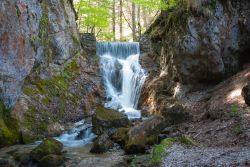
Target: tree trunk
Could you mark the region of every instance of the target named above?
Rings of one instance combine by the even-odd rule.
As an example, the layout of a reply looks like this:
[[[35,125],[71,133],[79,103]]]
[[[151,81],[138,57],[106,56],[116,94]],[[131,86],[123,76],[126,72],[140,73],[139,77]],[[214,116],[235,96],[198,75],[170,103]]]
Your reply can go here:
[[[112,5],[113,11],[112,19],[113,27],[113,32],[114,38],[113,36],[113,41],[116,41],[116,11],[115,4],[115,0],[113,0],[113,7]]]
[[[143,18],[144,26],[147,30],[148,28],[148,22],[146,12],[144,7],[142,10]]]
[[[138,29],[137,27],[138,33],[138,39],[140,39],[141,35],[141,8],[142,7],[138,6],[137,15],[137,23]]]
[[[135,3],[132,3],[132,29],[133,41],[136,41],[136,12]]]
[[[124,1],[120,0],[120,14],[119,12],[120,21],[119,19],[120,23],[119,22],[120,26],[119,24],[120,27],[120,41],[123,41],[123,18],[122,20],[123,16],[123,2]]]

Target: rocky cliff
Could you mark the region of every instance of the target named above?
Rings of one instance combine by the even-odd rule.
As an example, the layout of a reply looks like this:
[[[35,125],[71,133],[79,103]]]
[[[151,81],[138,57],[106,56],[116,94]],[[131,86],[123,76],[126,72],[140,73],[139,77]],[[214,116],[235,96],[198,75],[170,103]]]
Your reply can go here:
[[[248,0],[230,1],[200,1],[179,1],[179,4],[173,9],[162,12],[141,40],[143,54],[141,58],[141,64],[149,71],[149,76],[143,91],[140,104],[145,115],[156,114],[161,114],[167,117],[174,113],[179,117],[184,116],[186,111],[193,117],[188,121],[192,123],[186,126],[191,126],[196,128],[194,135],[198,140],[206,142],[209,137],[211,139],[208,145],[216,145],[231,144],[239,138],[233,134],[232,129],[247,129],[248,112],[249,108],[241,95],[242,88],[250,82],[248,63],[250,63],[248,54],[250,47],[250,4]],[[209,127],[213,129],[210,122],[215,120],[223,120],[226,128],[221,132],[212,132],[218,135],[220,139],[212,139],[215,135],[201,135],[198,131],[202,132],[204,129]],[[243,120],[228,121],[228,114],[235,110],[241,114]],[[250,137],[249,132],[245,131],[244,135]],[[246,141],[243,136],[242,142]],[[192,121],[200,123],[195,124]],[[223,126],[218,123],[217,126]],[[224,134],[227,138],[222,137]]]
[[[34,0],[5,0],[0,2],[0,97],[1,101],[0,134],[0,145],[18,142],[22,142],[26,143],[45,136],[52,135],[63,129],[63,125],[67,122],[74,121],[82,119],[93,103],[98,103],[98,97],[102,97],[98,64],[98,60],[93,54],[90,59],[87,55],[81,48],[80,38],[77,29],[75,20],[76,18],[71,0],[50,0],[46,1]]]
[[[141,41],[142,45],[142,50],[147,52],[142,58],[142,64],[147,64],[148,60],[155,59],[155,64],[159,64],[159,76],[161,81],[166,80],[166,85],[162,85],[164,93],[170,95],[177,95],[174,89],[179,82],[179,85],[214,85],[240,71],[250,62],[248,54],[250,47],[250,13],[249,9],[250,5],[249,1],[204,1],[200,0],[195,2],[185,1],[180,1],[176,8],[168,11],[163,11],[144,36]],[[145,43],[151,43],[151,47],[144,44]],[[149,71],[152,71],[152,64],[151,67]]]

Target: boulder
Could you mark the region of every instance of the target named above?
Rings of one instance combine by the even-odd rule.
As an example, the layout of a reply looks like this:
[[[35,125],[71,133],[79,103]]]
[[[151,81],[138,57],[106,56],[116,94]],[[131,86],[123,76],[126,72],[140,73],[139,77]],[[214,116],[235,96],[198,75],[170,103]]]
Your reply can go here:
[[[144,153],[147,145],[150,144],[154,144],[158,142],[158,136],[162,130],[167,126],[166,121],[164,117],[160,116],[153,116],[151,117],[139,124],[131,128],[128,133],[128,142],[127,142],[125,147],[125,151],[130,154],[140,153]]]
[[[244,87],[243,87],[242,91],[242,95],[244,98],[245,102],[249,107],[250,105],[250,84],[248,85]]]
[[[38,167],[56,167],[62,165],[64,161],[64,157],[60,155],[55,155],[51,154],[49,155],[48,155],[42,158],[38,163]]]
[[[116,143],[117,143],[121,146],[124,147],[126,143],[128,140],[128,134],[129,128],[120,128],[118,129],[117,129],[116,133],[112,136],[112,140]]]
[[[54,139],[45,139],[43,142],[31,151],[30,156],[33,161],[39,161],[46,156],[51,154],[60,155],[62,154],[63,144],[58,141]]]
[[[110,140],[108,135],[107,134],[103,134],[97,138],[94,142],[90,151],[92,153],[104,153],[106,152],[113,147],[113,142]]]
[[[93,117],[92,118],[93,128],[93,132],[98,135],[105,133],[109,135],[111,135],[115,133],[118,127],[119,128],[124,127],[128,127],[129,125],[129,121],[126,115],[117,111],[111,110],[112,109],[107,109],[102,107],[98,107]]]

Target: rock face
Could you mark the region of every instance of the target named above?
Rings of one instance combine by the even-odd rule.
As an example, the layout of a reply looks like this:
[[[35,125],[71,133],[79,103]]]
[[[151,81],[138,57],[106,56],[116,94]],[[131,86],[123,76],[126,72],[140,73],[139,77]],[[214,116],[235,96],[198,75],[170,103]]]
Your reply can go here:
[[[76,27],[75,16],[70,1],[66,0],[60,1],[51,0],[47,1],[32,1],[26,0],[18,1],[6,0],[0,2],[1,9],[0,16],[1,25],[0,28],[0,61],[0,91],[0,96],[7,107],[12,107],[21,93],[21,89],[24,79],[31,71],[35,63],[38,64],[51,62],[62,63],[71,57],[79,51],[79,39]]]
[[[90,115],[95,106],[102,102],[103,95],[101,83],[101,77],[99,74],[99,63],[95,56],[87,57],[88,53],[84,52],[81,48],[80,39],[75,20],[75,12],[73,8],[73,0],[64,0],[60,1],[54,0],[43,1],[13,0],[5,0],[0,2],[0,95],[1,103],[5,109],[0,112],[0,146],[19,142],[28,143],[46,136],[53,136],[57,134],[62,130],[65,123],[78,121],[87,115]],[[7,143],[1,141],[9,141]]]
[[[142,39],[142,48],[148,44],[152,44],[151,49],[145,49],[148,53],[143,54],[154,54],[155,57],[158,57],[154,62],[159,65],[158,69],[159,73],[150,75],[145,85],[140,104],[144,110],[154,112],[161,112],[161,107],[167,101],[173,104],[176,98],[181,98],[191,89],[195,87],[199,89],[206,89],[202,85],[207,87],[219,82],[226,78],[231,76],[241,70],[244,64],[249,62],[249,57],[248,55],[250,43],[250,14],[249,12],[250,2],[246,0],[235,1],[230,0],[226,2],[222,1],[197,1],[193,2],[185,1],[173,9],[163,12],[148,30],[143,38],[147,38],[151,40],[145,44],[146,39]]]
[[[248,58],[247,54],[249,50],[250,20],[249,8],[250,4],[248,0],[243,0],[236,2],[231,0],[226,2],[220,1],[198,1],[202,4],[190,3],[179,5],[176,9],[162,13],[161,15],[151,27],[148,32],[153,44],[153,48],[157,48],[157,52],[161,54],[161,68],[170,75],[174,75],[180,82],[185,83],[214,82],[222,80],[226,76],[230,76],[239,71]],[[161,41],[161,46],[159,49],[159,41]],[[182,7],[189,8],[186,10]]]

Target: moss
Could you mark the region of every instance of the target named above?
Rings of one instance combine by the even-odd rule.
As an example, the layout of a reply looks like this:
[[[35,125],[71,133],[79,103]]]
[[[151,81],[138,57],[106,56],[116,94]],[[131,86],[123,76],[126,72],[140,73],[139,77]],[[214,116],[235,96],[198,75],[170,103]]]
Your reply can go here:
[[[80,47],[81,45],[80,41],[79,40],[76,36],[72,34],[72,36],[71,36],[75,47]]]
[[[150,160],[149,160],[151,164],[157,164],[161,162],[163,157],[166,156],[166,150],[172,146],[174,144],[175,140],[172,138],[168,138],[166,139],[165,139],[159,144],[154,147],[151,154]]]
[[[153,135],[146,138],[146,144],[149,145],[153,145],[158,143],[159,142],[158,137],[159,136],[155,136]]]
[[[0,147],[4,145],[8,145],[15,144],[19,142],[19,126],[14,118],[12,118],[10,114],[10,110],[7,109],[2,101],[0,101]]]
[[[187,146],[196,146],[200,145],[189,136],[185,135],[184,135],[180,137],[179,136],[178,141],[182,144],[183,144]]]
[[[231,128],[233,134],[238,135],[239,135],[245,132],[246,130],[243,125],[242,123],[238,123]]]
[[[48,155],[53,154],[57,155],[61,154],[63,147],[62,143],[61,143],[54,139],[48,139],[44,140],[41,144],[31,151],[30,155],[32,159],[33,160],[38,161],[42,159],[44,157]]]
[[[42,1],[41,6],[43,13],[42,17],[40,18],[39,27],[39,34],[40,42],[43,47],[44,54],[44,58],[45,56],[48,64],[49,63],[52,62],[53,56],[52,58],[51,44],[51,40],[48,33],[49,31],[49,21],[48,10],[47,5],[48,7],[48,1]]]
[[[16,6],[16,14],[18,18],[21,16],[21,12],[18,6],[16,4],[15,8]]]
[[[198,146],[197,142],[194,141],[191,137],[184,135],[184,136],[173,138],[167,138],[161,141],[161,143],[154,146],[153,147],[148,157],[142,156],[134,157],[130,165],[131,166],[137,166],[137,164],[142,164],[145,166],[158,166],[160,162],[161,163],[163,158],[167,156],[167,150],[172,147],[173,144],[176,143],[182,144],[186,146]],[[144,160],[141,159],[143,158]]]
[[[125,145],[128,140],[128,134],[129,128],[119,128],[119,130],[118,128],[116,132],[112,137],[113,141],[121,145],[122,147],[125,146]]]
[[[123,115],[120,113],[110,109],[105,109],[107,108],[101,107],[99,106],[96,110],[96,117],[100,120],[111,120],[120,119]]]

